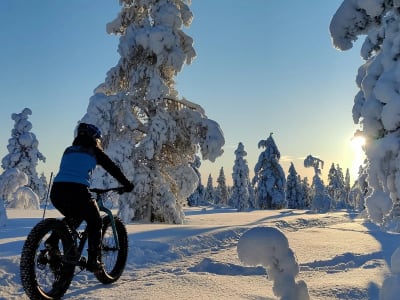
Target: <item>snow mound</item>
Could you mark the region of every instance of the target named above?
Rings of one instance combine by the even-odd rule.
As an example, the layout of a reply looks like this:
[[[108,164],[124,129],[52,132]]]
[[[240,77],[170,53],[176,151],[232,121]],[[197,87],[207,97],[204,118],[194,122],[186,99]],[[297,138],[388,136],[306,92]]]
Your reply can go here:
[[[279,299],[294,300],[303,300],[310,299],[306,283],[301,280],[295,283],[295,278],[299,272],[299,266],[293,251],[289,248],[289,244],[287,238],[279,229],[272,227],[256,227],[245,232],[239,240],[237,247],[238,256],[241,261],[248,265],[261,265],[265,267],[270,278],[274,281],[273,288],[273,292]]]

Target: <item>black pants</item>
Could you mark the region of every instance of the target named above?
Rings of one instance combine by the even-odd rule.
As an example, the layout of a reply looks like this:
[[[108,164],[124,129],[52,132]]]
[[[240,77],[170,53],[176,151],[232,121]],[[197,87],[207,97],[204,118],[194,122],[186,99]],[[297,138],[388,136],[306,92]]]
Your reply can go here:
[[[81,184],[65,182],[54,182],[50,194],[51,201],[56,208],[65,216],[66,221],[71,227],[78,228],[84,219],[87,223],[88,237],[88,246],[89,254],[94,253],[98,253],[100,250],[102,221],[97,203],[92,197],[87,186]],[[55,237],[52,236],[47,242],[54,242]]]

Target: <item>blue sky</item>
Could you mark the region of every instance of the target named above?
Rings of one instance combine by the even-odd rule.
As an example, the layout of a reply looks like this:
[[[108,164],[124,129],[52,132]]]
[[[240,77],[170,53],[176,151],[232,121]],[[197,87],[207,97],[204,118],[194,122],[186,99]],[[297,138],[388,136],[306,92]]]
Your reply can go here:
[[[194,17],[192,25],[184,31],[193,38],[197,57],[190,66],[185,66],[176,79],[179,95],[202,106],[209,117],[220,124],[226,139],[223,156],[213,163],[205,162],[200,169],[205,179],[210,173],[215,180],[222,166],[230,182],[234,158],[234,150],[241,141],[248,153],[247,160],[251,173],[262,149],[257,148],[258,142],[268,137],[271,131],[281,154],[281,163],[286,173],[291,161],[301,176],[312,178],[312,170],[302,168],[304,157],[311,154],[325,161],[323,173],[325,177],[331,164],[337,163],[344,169],[352,167],[356,155],[349,142],[356,127],[352,120],[351,110],[357,89],[355,82],[358,67],[363,63],[359,55],[360,40],[351,51],[340,52],[333,48],[329,33],[330,19],[342,2],[334,0],[282,1],[258,0],[244,1],[222,0],[193,0],[191,7]],[[7,153],[6,147],[14,124],[10,114],[21,112],[26,106],[34,111],[30,119],[39,142],[39,149],[47,158],[46,164],[39,163],[38,171],[56,172],[63,149],[71,143],[76,122],[84,115],[93,89],[103,82],[107,71],[117,63],[119,56],[117,52],[118,37],[108,35],[105,30],[106,23],[113,21],[120,9],[118,0],[25,1],[21,0],[2,0],[0,4],[0,87],[2,97],[0,115],[0,159]]]

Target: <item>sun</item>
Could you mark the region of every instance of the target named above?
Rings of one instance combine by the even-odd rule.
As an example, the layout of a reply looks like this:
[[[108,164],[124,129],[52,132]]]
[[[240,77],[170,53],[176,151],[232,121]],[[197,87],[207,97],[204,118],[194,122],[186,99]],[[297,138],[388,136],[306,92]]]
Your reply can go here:
[[[352,147],[355,151],[363,151],[362,148],[365,145],[366,141],[364,137],[360,136],[356,136],[351,139],[351,143]]]

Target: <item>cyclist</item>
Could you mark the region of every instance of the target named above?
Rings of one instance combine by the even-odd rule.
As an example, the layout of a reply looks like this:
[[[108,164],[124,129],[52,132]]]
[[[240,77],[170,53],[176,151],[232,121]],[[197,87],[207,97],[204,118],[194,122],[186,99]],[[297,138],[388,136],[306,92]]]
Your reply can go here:
[[[126,192],[132,191],[133,185],[125,176],[120,169],[102,150],[102,136],[100,130],[92,124],[80,123],[77,129],[77,134],[71,146],[67,147],[64,152],[62,157],[58,174],[55,176],[50,195],[51,202],[66,218],[67,223],[76,229],[84,219],[86,221],[88,230],[88,259],[86,268],[93,273],[101,270],[103,266],[101,262],[101,231],[102,221],[97,203],[92,197],[89,188],[91,174],[97,164],[101,166],[124,186]],[[53,233],[46,242],[46,248],[50,249],[57,249],[58,237]]]

